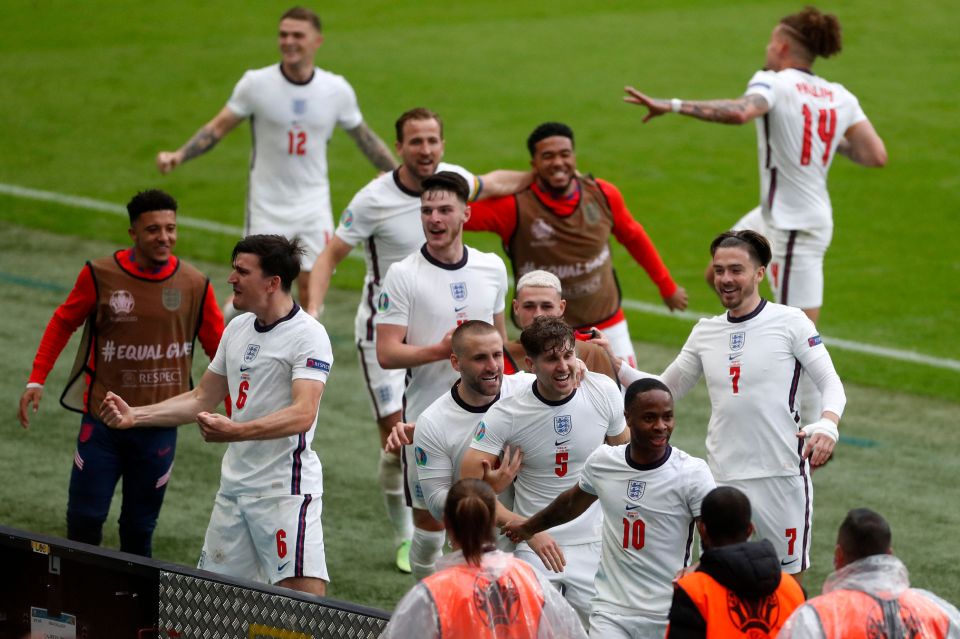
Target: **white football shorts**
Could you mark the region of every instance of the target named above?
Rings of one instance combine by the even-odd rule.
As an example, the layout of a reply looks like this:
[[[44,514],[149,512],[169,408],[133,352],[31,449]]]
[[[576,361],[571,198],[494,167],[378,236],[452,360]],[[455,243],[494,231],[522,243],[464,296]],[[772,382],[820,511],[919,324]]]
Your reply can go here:
[[[357,340],[358,356],[364,378],[369,394],[376,419],[382,418],[402,410],[402,403],[405,386],[405,377],[406,371],[402,369],[383,369],[378,362],[376,352],[376,346],[375,341]]]
[[[325,551],[321,521],[322,503],[319,495],[227,496],[218,491],[197,568],[235,577],[274,584],[291,577],[312,577],[329,581],[325,558]]]
[[[539,556],[525,544],[518,547],[514,554],[518,558],[528,563],[538,572],[547,578],[563,595],[568,602],[577,612],[585,626],[589,617],[591,600],[596,594],[594,582],[599,566],[601,554],[601,541],[591,543],[560,546],[566,561],[563,572],[559,573],[554,572],[545,566]]]
[[[590,614],[589,638],[594,639],[661,639],[665,636],[668,625],[666,621],[655,621],[643,616],[622,614],[613,614],[601,611]]]

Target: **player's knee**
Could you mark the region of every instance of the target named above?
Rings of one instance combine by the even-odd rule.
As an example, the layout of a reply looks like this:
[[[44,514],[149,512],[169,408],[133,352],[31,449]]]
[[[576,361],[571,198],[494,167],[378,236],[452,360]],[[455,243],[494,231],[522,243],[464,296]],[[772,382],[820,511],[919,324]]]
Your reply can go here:
[[[102,530],[105,517],[95,517],[87,516],[74,512],[68,512],[67,519],[67,536],[69,540],[96,545],[100,545],[102,538]]]
[[[438,521],[431,515],[429,511],[417,508],[413,508],[413,518],[415,527],[421,531],[434,532],[440,532],[444,531],[443,523]]]

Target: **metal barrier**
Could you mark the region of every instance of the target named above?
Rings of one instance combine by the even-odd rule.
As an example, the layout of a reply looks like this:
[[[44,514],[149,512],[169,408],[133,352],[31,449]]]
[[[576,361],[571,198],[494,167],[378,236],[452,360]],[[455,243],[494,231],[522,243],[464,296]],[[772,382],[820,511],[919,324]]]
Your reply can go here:
[[[157,638],[170,639],[299,639],[323,637],[377,639],[390,617],[384,611],[202,571],[46,535],[30,533],[0,525],[0,563],[5,577],[0,580],[0,639],[40,636],[49,639]]]

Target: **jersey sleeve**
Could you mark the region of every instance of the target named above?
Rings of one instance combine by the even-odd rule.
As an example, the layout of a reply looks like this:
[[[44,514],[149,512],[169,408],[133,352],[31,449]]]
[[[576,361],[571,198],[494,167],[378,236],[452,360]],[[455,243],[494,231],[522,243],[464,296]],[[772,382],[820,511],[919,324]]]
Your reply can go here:
[[[79,272],[73,288],[64,302],[56,309],[47,326],[41,339],[28,380],[29,383],[44,384],[57,359],[69,341],[73,333],[95,312],[97,299],[96,290],[89,264]]]
[[[510,431],[512,424],[511,416],[499,402],[490,409],[479,423],[474,433],[470,448],[498,456],[503,452],[504,447],[509,441]]]
[[[439,521],[443,521],[443,512],[447,494],[453,481],[453,461],[444,450],[443,443],[440,439],[441,425],[436,424],[426,411],[418,419],[414,434],[413,444],[415,448],[416,470],[426,503],[432,515]]]
[[[499,256],[495,256],[498,264],[498,287],[496,303],[494,310],[495,315],[505,311],[506,302],[505,302],[508,291],[508,277],[505,263]]]
[[[775,72],[762,70],[755,73],[749,81],[744,95],[759,95],[767,101],[770,109],[774,108],[775,102],[775,93],[777,85],[777,77]]]
[[[354,90],[347,80],[339,76],[338,78],[341,84],[339,95],[341,103],[337,119],[337,125],[345,130],[351,130],[360,125],[363,121],[363,117],[359,107],[357,98]]]
[[[468,231],[489,231],[497,234],[504,243],[508,243],[516,228],[517,216],[516,199],[512,195],[482,200],[475,202],[470,205],[471,214],[464,227]]]
[[[292,364],[291,380],[306,379],[326,383],[330,371],[333,363],[333,354],[331,344],[325,328],[319,323],[312,321],[304,324],[299,333],[297,341],[295,358]]]
[[[814,324],[803,313],[797,313],[791,325],[791,336],[794,355],[821,393],[821,405],[823,411],[829,411],[842,416],[846,401],[845,391],[828,352]],[[815,418],[820,419],[818,414]]]
[[[663,373],[661,379],[670,389],[675,401],[680,399],[696,385],[703,373],[702,362],[699,356],[699,352],[696,346],[698,333],[696,325],[679,354]]]
[[[614,437],[620,435],[626,429],[626,425],[624,413],[623,396],[618,386],[610,379],[598,373],[588,373],[596,378],[605,394],[608,410],[608,422],[606,432],[606,437]]]
[[[848,129],[853,126],[868,119],[860,104],[858,98],[849,91],[843,88],[847,98],[850,102],[851,117],[849,122]]]
[[[369,198],[362,189],[353,198],[341,214],[335,234],[349,246],[354,246],[366,240],[375,234],[378,222],[374,210],[370,205]]]
[[[458,174],[466,180],[469,187],[469,193],[468,202],[472,203],[478,199],[482,191],[483,185],[482,180],[477,176],[463,167],[458,165],[445,165],[441,170],[451,171]]]
[[[686,484],[685,497],[690,514],[694,517],[700,517],[702,501],[710,491],[716,487],[715,481],[705,461],[698,458],[692,457],[687,460]]]
[[[613,233],[618,242],[624,246],[637,263],[641,265],[657,288],[661,296],[665,298],[674,294],[678,288],[655,246],[643,227],[633,216],[627,208],[623,196],[615,186],[602,180],[597,180],[597,184],[606,197],[613,215]]]
[[[602,454],[603,448],[599,447],[590,454],[583,466],[578,484],[580,489],[592,495],[598,495],[598,491],[595,487],[596,481],[595,469],[596,459],[598,454]]]
[[[198,331],[198,338],[205,353],[212,360],[216,353],[225,326],[222,311],[217,303],[213,287],[208,280],[202,307]]]
[[[390,266],[384,280],[378,302],[378,312],[375,319],[376,324],[386,324],[408,326],[412,301],[409,294],[408,276],[405,270],[399,267],[407,262],[400,262]]]
[[[227,377],[226,352],[229,347],[230,337],[239,325],[239,321],[235,321],[227,325],[222,334],[216,351],[208,367],[209,371],[220,376]]]
[[[253,112],[255,105],[254,101],[255,97],[255,89],[253,86],[253,71],[247,71],[236,84],[230,97],[226,105],[228,109],[240,118],[248,118]]]

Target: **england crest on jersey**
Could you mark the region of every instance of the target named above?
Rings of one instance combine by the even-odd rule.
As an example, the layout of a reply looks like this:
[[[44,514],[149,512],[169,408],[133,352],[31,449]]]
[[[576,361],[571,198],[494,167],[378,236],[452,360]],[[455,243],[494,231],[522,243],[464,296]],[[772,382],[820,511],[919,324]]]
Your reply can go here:
[[[257,356],[261,346],[254,344],[248,344],[245,350],[244,355],[244,361],[248,363],[252,362]]]
[[[568,415],[554,416],[554,428],[556,433],[561,436],[564,436],[570,433],[572,429],[572,416]]]
[[[459,302],[465,300],[467,297],[467,288],[465,282],[456,282],[450,284],[450,289],[454,300]]]
[[[646,482],[641,480],[628,480],[628,498],[633,501],[638,501],[644,496]]]
[[[730,349],[737,351],[742,350],[745,342],[745,332],[738,332],[730,334]]]
[[[306,111],[307,104],[305,99],[294,99],[292,102],[292,109],[294,114],[299,115],[303,115]]]

